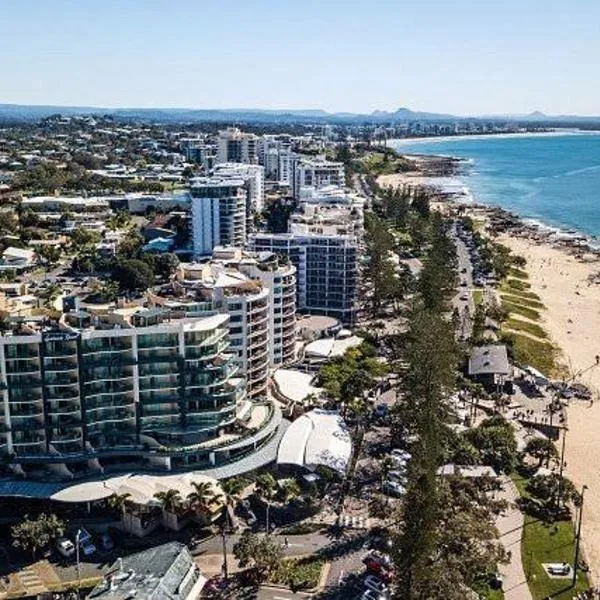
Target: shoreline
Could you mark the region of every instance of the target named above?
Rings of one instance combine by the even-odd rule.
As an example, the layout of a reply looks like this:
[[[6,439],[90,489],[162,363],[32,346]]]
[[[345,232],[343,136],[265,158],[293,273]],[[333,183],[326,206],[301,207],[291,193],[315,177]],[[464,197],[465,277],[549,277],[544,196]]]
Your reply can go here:
[[[405,138],[393,138],[386,141],[390,143],[401,145],[407,145],[413,143],[419,143],[438,142],[457,140],[480,139],[492,138],[499,139],[533,137],[552,137],[564,135],[593,134],[600,134],[600,130],[585,130],[577,128],[552,128],[547,130],[533,131],[511,132],[498,132],[438,136],[407,137]]]
[[[545,307],[541,324],[546,330],[550,339],[560,350],[559,363],[564,364],[571,375],[596,364],[596,356],[600,354],[600,277],[600,247],[598,241],[574,230],[561,229],[521,217],[503,208],[481,204],[472,199],[466,200],[466,194],[450,194],[440,203],[436,197],[435,203],[441,210],[469,216],[476,220],[491,238],[509,248],[516,254],[525,258],[531,291],[538,295]],[[597,431],[597,425],[600,421],[600,401],[593,402],[570,400],[567,410],[569,427],[566,440],[565,473],[580,490],[585,483],[588,489],[583,521],[583,542],[586,558],[596,579],[600,573],[600,472],[596,465],[600,463],[600,436]],[[600,397],[600,366],[595,366],[576,379],[593,390],[594,398]],[[431,183],[424,181],[420,185],[432,187]]]

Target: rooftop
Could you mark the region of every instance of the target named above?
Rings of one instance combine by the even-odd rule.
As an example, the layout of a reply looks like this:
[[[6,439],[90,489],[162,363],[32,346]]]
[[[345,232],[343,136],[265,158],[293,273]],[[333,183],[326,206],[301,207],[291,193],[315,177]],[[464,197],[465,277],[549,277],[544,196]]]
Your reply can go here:
[[[199,571],[191,554],[184,544],[177,542],[170,542],[159,546],[118,559],[112,566],[109,572],[86,598],[91,599],[126,600],[136,598],[136,600],[184,600],[188,598],[197,598],[206,580]],[[197,594],[191,595],[195,589]]]
[[[511,371],[508,359],[507,350],[505,345],[487,345],[485,346],[477,347],[472,350],[468,365],[468,371],[469,375],[479,375],[494,374],[509,375]]]

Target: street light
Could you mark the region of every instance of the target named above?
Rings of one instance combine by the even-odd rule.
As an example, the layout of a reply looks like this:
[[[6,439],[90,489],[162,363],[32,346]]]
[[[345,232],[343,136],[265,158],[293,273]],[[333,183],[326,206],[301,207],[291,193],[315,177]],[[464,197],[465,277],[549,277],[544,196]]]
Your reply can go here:
[[[572,586],[575,587],[576,586],[579,555],[580,547],[580,543],[582,524],[583,511],[584,493],[587,488],[587,485],[583,485],[581,495],[581,503],[579,513],[579,520],[577,528],[575,552],[573,568],[573,577]]]
[[[76,535],[75,542],[76,540],[76,557],[77,579],[77,596],[78,600],[79,600],[80,596],[80,580],[81,582],[80,575],[80,541],[81,531],[82,530],[78,529]]]

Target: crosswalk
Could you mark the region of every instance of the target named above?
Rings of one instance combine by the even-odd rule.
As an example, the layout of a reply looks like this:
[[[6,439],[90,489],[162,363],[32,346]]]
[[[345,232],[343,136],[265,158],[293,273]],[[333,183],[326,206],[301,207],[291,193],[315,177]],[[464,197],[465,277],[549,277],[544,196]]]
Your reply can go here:
[[[353,529],[369,529],[370,525],[370,521],[368,517],[363,516],[351,515],[341,515],[338,522],[339,526],[348,528]]]
[[[26,567],[16,573],[16,578],[22,585],[25,588],[27,595],[39,594],[49,590],[34,569],[31,567]]]

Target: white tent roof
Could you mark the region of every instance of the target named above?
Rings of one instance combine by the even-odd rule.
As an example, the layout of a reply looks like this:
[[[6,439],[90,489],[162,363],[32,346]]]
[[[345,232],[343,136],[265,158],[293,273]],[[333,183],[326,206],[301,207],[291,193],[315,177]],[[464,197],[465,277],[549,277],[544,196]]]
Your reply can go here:
[[[291,369],[278,369],[274,374],[274,380],[280,392],[288,399],[295,402],[302,402],[305,398],[311,394],[319,394],[323,388],[314,387],[311,383],[314,378],[313,374]]]
[[[51,500],[74,503],[81,502],[87,502],[104,499],[114,494],[129,494],[131,501],[143,505],[155,502],[154,495],[158,492],[174,489],[178,490],[183,500],[194,490],[192,482],[198,483],[206,481],[212,484],[215,493],[221,493],[218,481],[204,475],[192,472],[181,475],[160,476],[150,475],[139,475],[133,474],[109,478],[101,481],[86,482],[65,488],[51,496]]]
[[[325,466],[342,473],[346,470],[350,458],[352,445],[348,430],[343,420],[337,412],[316,409],[301,416],[288,428],[279,445],[277,460],[278,464],[294,464],[312,470],[319,466]]]

